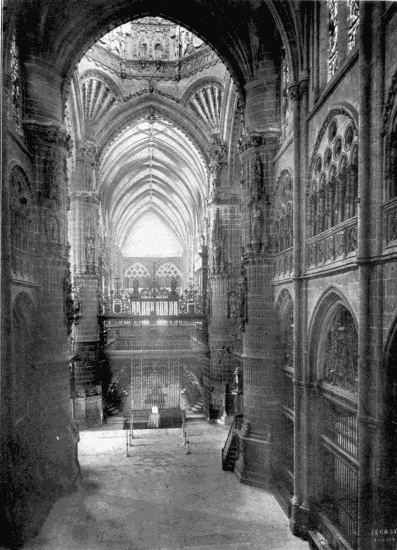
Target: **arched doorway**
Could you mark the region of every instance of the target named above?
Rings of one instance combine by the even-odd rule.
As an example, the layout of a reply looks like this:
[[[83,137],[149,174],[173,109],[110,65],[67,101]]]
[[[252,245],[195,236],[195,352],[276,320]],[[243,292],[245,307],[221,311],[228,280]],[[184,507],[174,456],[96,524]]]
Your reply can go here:
[[[314,458],[312,472],[315,479],[312,490],[312,499],[317,512],[318,527],[328,539],[334,530],[350,544],[352,548],[357,548],[358,524],[358,428],[357,424],[358,354],[358,340],[356,323],[350,309],[338,295],[331,292],[323,301],[314,319],[314,337],[311,348],[311,362],[314,391],[312,426],[314,435],[312,450]]]

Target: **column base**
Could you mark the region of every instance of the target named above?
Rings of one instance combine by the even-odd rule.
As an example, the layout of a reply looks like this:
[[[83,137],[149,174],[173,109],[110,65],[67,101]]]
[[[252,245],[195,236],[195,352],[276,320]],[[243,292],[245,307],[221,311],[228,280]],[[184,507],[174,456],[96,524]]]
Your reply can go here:
[[[85,429],[100,426],[103,424],[102,395],[93,395],[95,396],[79,397],[74,398],[74,403],[72,403],[74,414],[74,419],[78,422],[81,429]]]
[[[304,540],[308,540],[308,533],[310,529],[310,513],[309,509],[301,505],[295,504],[292,498],[291,511],[291,515],[289,519],[290,529],[293,535],[298,537]]]
[[[267,441],[258,434],[248,434],[249,427],[245,424],[239,434],[240,442],[239,456],[236,462],[234,471],[241,483],[270,490],[272,474],[271,471],[271,458],[275,451],[275,445]]]
[[[234,417],[234,415],[227,415],[224,413],[217,421],[217,423],[224,425],[231,425],[233,421]]]

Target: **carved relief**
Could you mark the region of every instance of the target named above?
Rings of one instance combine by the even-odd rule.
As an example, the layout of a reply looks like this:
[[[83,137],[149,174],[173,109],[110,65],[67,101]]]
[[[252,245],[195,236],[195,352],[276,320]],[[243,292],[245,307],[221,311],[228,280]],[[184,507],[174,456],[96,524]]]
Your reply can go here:
[[[241,332],[245,332],[245,326],[248,320],[248,305],[247,300],[248,284],[247,279],[245,275],[245,269],[242,265],[241,274],[239,280],[239,292],[238,299],[239,301],[238,308],[239,327]]]
[[[236,321],[238,317],[239,303],[239,297],[238,293],[234,291],[230,291],[228,294],[228,304],[227,311],[228,311],[227,315],[232,321]]]
[[[324,381],[334,386],[337,386],[353,393],[357,393],[358,367],[358,353],[357,349],[358,343],[357,333],[353,319],[350,313],[345,307],[341,306],[334,316],[329,327],[327,336],[324,347],[324,353],[321,355],[325,358],[324,369]]]
[[[209,195],[210,199],[216,198],[218,194],[220,182],[219,181],[220,173],[223,166],[226,162],[226,145],[222,141],[218,135],[213,135],[211,143],[208,149],[208,153],[210,161],[209,162],[210,181],[209,184]]]
[[[227,266],[225,256],[225,238],[221,224],[220,211],[217,207],[213,228],[212,235],[213,264],[213,275],[221,275],[226,274]]]

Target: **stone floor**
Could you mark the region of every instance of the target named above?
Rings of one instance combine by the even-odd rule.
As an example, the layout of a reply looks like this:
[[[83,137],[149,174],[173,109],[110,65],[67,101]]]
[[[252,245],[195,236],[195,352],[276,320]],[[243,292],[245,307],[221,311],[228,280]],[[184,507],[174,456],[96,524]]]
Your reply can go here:
[[[82,431],[79,447],[82,481],[78,490],[56,503],[39,534],[25,550],[194,550],[202,549],[215,550],[261,549],[278,550],[308,550],[308,544],[292,536],[289,530],[287,518],[272,495],[265,491],[240,484],[234,475],[221,469],[221,450],[227,434],[227,427],[196,420],[188,424],[191,455],[186,454],[180,429],[156,430],[136,430],[133,446],[129,448],[130,458],[126,457],[125,431],[111,429]]]

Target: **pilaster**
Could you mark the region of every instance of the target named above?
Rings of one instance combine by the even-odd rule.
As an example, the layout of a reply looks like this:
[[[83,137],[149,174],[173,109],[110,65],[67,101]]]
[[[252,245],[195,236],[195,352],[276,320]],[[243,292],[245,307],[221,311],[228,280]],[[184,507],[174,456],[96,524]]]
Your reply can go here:
[[[70,197],[70,225],[69,232],[71,244],[71,256],[74,287],[74,291],[79,303],[79,321],[75,324],[73,333],[75,353],[74,368],[75,384],[74,407],[76,419],[85,426],[90,426],[102,424],[101,383],[99,368],[99,332],[98,315],[100,306],[99,251],[98,233],[100,200],[96,192],[96,144],[91,140],[87,139],[77,144],[76,167],[73,177],[72,190]],[[90,408],[84,406],[88,396],[90,400]]]

